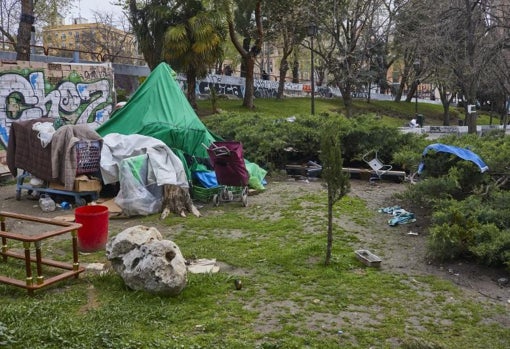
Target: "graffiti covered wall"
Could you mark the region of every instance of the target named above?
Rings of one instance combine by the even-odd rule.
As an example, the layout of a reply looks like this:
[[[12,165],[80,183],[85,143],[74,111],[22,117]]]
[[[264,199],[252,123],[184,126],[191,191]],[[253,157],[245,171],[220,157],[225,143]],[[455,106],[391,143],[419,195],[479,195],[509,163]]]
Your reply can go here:
[[[239,98],[243,98],[245,93],[245,78],[234,76],[208,74],[205,78],[197,81],[196,91],[197,96],[210,96],[212,88],[218,95],[230,95]],[[254,79],[254,96],[257,98],[276,98],[279,84],[278,81]],[[311,84],[284,82],[284,92],[286,96],[304,97],[309,96],[311,92]],[[315,86],[315,92],[317,96],[330,98],[334,96],[339,97],[341,96],[339,89],[325,86]],[[184,93],[187,85],[186,76],[182,74],[178,74],[177,79]]]
[[[10,127],[13,122],[44,117],[56,118],[60,117],[73,124],[88,123],[94,128],[106,121],[111,114],[113,101],[112,95],[114,78],[111,64],[62,64],[18,61],[14,62],[2,62],[0,64],[0,140],[3,146],[7,146]]]

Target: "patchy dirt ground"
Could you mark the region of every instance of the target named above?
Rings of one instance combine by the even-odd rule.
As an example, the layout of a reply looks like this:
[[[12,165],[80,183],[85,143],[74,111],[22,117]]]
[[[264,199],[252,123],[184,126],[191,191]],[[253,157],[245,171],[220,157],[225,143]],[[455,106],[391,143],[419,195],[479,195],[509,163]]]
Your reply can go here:
[[[399,204],[392,195],[404,191],[409,184],[384,181],[371,184],[366,180],[351,180],[351,187],[350,196],[359,198],[366,202],[368,208],[374,211],[374,220],[364,227],[353,223],[343,217],[337,217],[345,230],[354,229],[361,242],[356,248],[366,248],[382,258],[381,268],[394,272],[412,275],[434,275],[449,280],[457,285],[466,293],[475,298],[492,301],[510,306],[510,284],[502,285],[498,281],[504,279],[509,280],[510,276],[509,272],[503,269],[493,269],[479,266],[467,261],[463,261],[441,264],[430,261],[426,256],[427,225],[430,217],[424,217],[416,216],[417,220],[413,223],[391,227],[387,222],[390,216],[377,212],[378,209]],[[325,190],[320,181],[309,182],[290,179],[277,182],[270,182],[265,192],[258,196],[250,197],[250,204],[263,204],[273,202],[278,202],[282,195],[287,198],[292,196],[292,193],[301,193],[305,191]]]
[[[392,195],[406,189],[406,183],[397,183],[382,181],[374,185],[365,180],[351,180],[351,191],[349,195],[364,200],[369,208],[375,212],[373,221],[363,226],[352,222],[344,217],[336,217],[345,229],[355,231],[360,240],[359,246],[352,246],[356,248],[367,248],[382,258],[381,268],[389,271],[414,275],[434,275],[449,280],[454,283],[469,296],[482,300],[505,304],[510,307],[510,285],[501,285],[501,280],[510,278],[508,271],[501,269],[491,269],[478,266],[468,262],[459,262],[444,264],[439,264],[429,261],[426,256],[427,223],[428,217],[417,216],[417,221],[413,223],[391,227],[387,223],[389,216],[376,212],[379,208],[391,206],[397,204]],[[316,192],[324,189],[320,181],[303,181],[285,178],[277,180],[269,179],[266,191],[261,194],[249,197],[249,205],[276,205],[283,200],[290,200],[306,192]],[[38,201],[30,200],[25,190],[21,194],[21,200],[16,200],[16,185],[10,184],[0,186],[0,210],[22,213],[38,216],[51,217],[74,214],[70,211],[42,212],[38,205]],[[120,231],[133,225],[142,224],[139,217],[127,219],[110,219],[110,230]],[[207,206],[201,208],[202,214],[207,215]]]

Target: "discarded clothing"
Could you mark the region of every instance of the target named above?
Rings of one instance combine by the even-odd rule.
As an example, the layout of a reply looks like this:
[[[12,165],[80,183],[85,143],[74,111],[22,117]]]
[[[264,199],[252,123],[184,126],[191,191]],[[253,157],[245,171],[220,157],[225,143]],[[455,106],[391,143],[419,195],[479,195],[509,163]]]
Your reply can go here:
[[[382,208],[381,208],[377,211],[381,213],[393,214],[394,210],[398,210],[402,208],[401,207],[397,205],[398,206],[393,206]]]
[[[399,211],[395,211],[392,218],[388,220],[388,224],[391,226],[395,226],[399,224],[406,224],[411,223],[416,221],[414,213],[409,212],[404,210],[397,210]]]
[[[396,206],[392,206],[379,209],[378,212],[382,213],[391,214],[393,217],[388,220],[388,224],[391,226],[395,226],[399,224],[406,224],[411,223],[416,221],[414,213],[408,211],[404,209],[397,205]]]

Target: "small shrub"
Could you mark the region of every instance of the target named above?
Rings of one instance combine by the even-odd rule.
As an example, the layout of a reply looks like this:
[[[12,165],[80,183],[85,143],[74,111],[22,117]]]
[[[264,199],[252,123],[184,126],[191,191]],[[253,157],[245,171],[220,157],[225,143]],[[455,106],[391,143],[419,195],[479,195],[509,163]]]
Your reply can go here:
[[[415,206],[419,206],[431,209],[442,200],[451,199],[459,189],[454,179],[446,178],[428,178],[418,182],[414,185],[410,186],[408,190],[400,195],[400,198],[411,203]]]
[[[474,242],[469,248],[470,252],[474,254],[484,265],[494,265],[498,266],[503,265],[510,267],[510,230],[505,230],[503,231],[493,224],[486,224],[477,229]]]
[[[329,119],[338,118],[342,152],[345,164],[361,161],[363,154],[371,150],[378,150],[381,160],[387,163],[392,163],[393,151],[398,151],[404,147],[410,147],[418,137],[414,135],[402,134],[396,128],[381,124],[380,120],[372,116],[361,116],[349,119],[336,115],[297,115],[293,117],[283,118],[272,115],[265,115],[254,113],[224,113],[205,118],[204,123],[212,132],[228,140],[237,140],[243,143],[244,152],[248,160],[255,162],[267,169],[283,169],[288,162],[305,162],[309,160],[317,161],[320,157],[319,153],[320,145],[320,129],[323,122]]]

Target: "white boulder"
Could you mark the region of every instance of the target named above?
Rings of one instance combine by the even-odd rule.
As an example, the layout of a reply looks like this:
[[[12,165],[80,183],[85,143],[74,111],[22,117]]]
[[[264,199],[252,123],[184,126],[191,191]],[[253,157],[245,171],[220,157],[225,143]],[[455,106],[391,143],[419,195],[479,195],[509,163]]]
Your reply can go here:
[[[187,277],[187,269],[184,258],[178,246],[172,241],[163,239],[160,233],[156,228],[139,225],[126,229],[108,241],[106,248],[107,257],[113,268],[122,278],[128,287],[134,290],[143,290],[155,294],[174,296],[179,294],[186,287]]]

